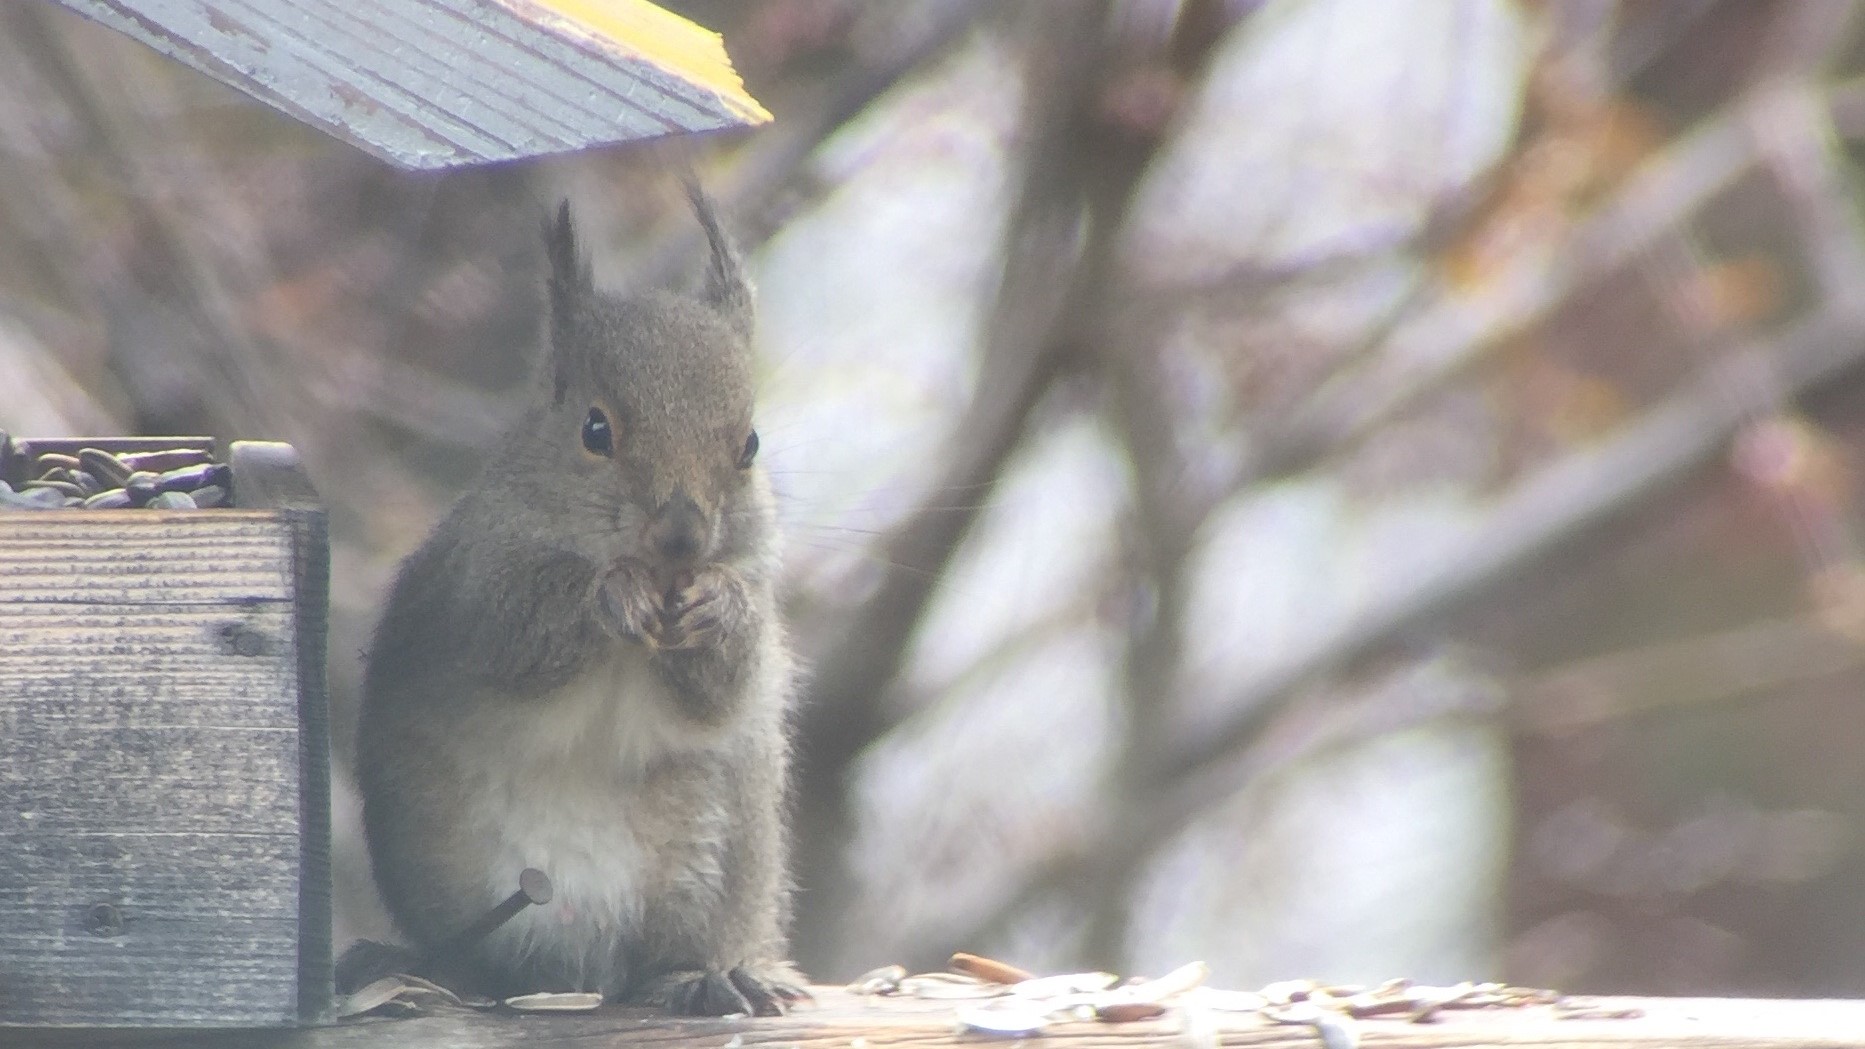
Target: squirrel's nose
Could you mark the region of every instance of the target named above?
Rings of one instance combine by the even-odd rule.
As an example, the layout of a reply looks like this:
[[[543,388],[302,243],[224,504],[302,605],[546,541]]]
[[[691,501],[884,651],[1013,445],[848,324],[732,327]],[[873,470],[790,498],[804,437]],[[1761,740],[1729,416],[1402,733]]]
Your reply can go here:
[[[649,524],[645,538],[650,548],[663,560],[670,563],[683,563],[692,561],[700,554],[703,543],[704,521],[696,502],[681,488],[676,488],[669,498],[654,515]]]

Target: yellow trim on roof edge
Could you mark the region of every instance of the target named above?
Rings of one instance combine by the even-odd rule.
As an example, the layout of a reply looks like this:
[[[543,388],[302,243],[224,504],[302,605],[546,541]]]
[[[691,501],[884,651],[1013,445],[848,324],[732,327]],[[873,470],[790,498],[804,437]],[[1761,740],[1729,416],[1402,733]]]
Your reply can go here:
[[[710,90],[743,123],[754,126],[772,121],[772,115],[748,93],[730,60],[721,35],[645,0],[495,0],[499,4],[534,22],[546,22],[604,49],[619,52],[647,62],[679,78]]]

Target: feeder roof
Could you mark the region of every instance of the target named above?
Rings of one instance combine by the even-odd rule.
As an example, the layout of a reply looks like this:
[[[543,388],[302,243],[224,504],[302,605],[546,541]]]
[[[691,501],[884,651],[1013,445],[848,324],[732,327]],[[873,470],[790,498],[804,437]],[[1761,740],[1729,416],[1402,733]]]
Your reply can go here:
[[[403,168],[431,169],[522,158],[663,135],[763,124],[771,117],[743,88],[718,35],[643,0],[58,0],[63,6],[103,23],[274,107]]]

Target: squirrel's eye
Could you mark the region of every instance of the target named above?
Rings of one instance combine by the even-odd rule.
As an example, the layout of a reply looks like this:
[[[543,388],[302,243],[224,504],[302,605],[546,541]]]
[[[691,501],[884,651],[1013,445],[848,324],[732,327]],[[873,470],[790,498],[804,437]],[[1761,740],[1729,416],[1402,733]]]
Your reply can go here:
[[[581,436],[583,445],[588,452],[605,457],[612,457],[614,452],[613,433],[608,417],[600,408],[592,407],[583,424]]]
[[[739,470],[748,469],[754,461],[759,448],[759,438],[754,429],[748,436],[736,464]]]

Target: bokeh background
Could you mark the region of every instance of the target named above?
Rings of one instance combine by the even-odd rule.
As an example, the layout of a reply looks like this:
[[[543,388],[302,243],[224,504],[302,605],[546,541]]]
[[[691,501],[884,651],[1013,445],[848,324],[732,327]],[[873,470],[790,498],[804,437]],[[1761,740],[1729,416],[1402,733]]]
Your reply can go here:
[[[1154,972],[1199,957],[1230,987],[1284,978],[1501,978],[1583,992],[1865,994],[1865,585],[1859,481],[1865,446],[1865,245],[1855,167],[1865,155],[1865,24],[1843,0],[901,0],[695,0],[665,4],[722,31],[751,89],[778,117],[769,130],[435,176],[403,175],[41,0],[0,4],[0,426],[22,435],[158,433],[287,439],[299,447],[331,510],[340,938],[382,934],[347,778],[361,653],[389,577],[512,421],[540,331],[540,215],[559,195],[573,198],[607,286],[677,280],[695,263],[697,238],[669,169],[695,163],[752,255],[761,290],[762,432],[789,533],[786,607],[813,676],[798,717],[796,953],[829,981],[892,961],[925,968],[960,947],[1038,968]]]

